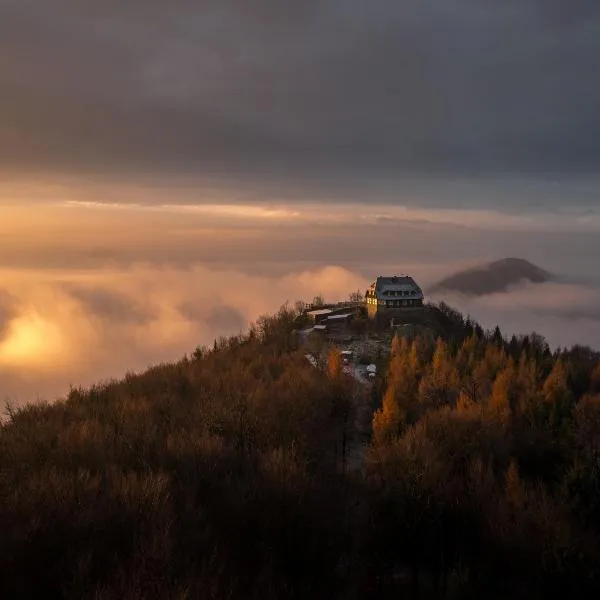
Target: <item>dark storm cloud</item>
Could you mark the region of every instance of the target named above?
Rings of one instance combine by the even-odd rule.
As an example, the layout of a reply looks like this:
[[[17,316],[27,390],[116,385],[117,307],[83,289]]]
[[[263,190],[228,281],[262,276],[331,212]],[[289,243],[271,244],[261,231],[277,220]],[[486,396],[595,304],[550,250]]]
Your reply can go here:
[[[499,2],[488,0],[412,0],[404,1],[313,0],[290,3],[271,0],[171,1],[156,0],[92,3],[58,0],[3,0],[0,13],[0,165],[76,169],[230,172],[287,170],[300,173],[341,172],[356,168],[424,172],[476,172],[597,171],[600,164],[600,80],[600,3],[589,0],[527,0]]]

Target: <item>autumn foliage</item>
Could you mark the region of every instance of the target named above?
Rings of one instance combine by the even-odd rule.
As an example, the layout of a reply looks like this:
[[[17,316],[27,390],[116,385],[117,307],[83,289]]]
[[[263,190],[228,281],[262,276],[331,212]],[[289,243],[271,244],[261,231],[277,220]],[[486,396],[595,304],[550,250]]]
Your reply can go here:
[[[598,590],[600,571],[597,567],[600,551],[600,395],[595,393],[600,361],[598,354],[582,347],[551,353],[543,338],[535,336],[505,341],[496,330],[488,335],[472,333],[459,342],[439,340],[424,351],[424,340],[395,340],[381,408],[375,412],[373,420],[373,444],[367,460],[367,484],[374,494],[373,513],[378,515],[381,537],[388,542],[379,546],[382,562],[410,567],[414,582],[424,573],[438,593],[541,597],[576,589],[582,595]]]
[[[509,598],[598,597],[600,579],[600,356],[583,347],[552,352],[540,335],[504,338],[499,330],[488,332],[449,308],[442,308],[452,327],[447,337],[394,338],[387,365],[372,387],[362,388],[344,370],[338,348],[325,352],[321,368],[308,363],[296,329],[297,315],[286,307],[273,317],[263,317],[243,336],[217,341],[211,349],[198,348],[191,357],[85,390],[73,389],[66,401],[10,411],[0,433],[0,598],[241,598]],[[372,430],[361,465],[351,466],[346,454],[361,447],[355,410],[366,397],[371,402]]]

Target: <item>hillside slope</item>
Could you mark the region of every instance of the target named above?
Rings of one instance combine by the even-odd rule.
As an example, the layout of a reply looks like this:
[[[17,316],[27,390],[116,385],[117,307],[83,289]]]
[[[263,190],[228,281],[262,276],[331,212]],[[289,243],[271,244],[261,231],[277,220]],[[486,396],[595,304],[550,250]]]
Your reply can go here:
[[[296,597],[334,598],[345,590],[347,573],[338,569],[339,559],[353,550],[348,519],[353,519],[352,492],[336,483],[342,434],[345,398],[325,374],[314,368],[290,345],[290,319],[284,316],[263,320],[260,330],[247,337],[224,340],[209,351],[198,351],[193,358],[154,367],[144,373],[84,390],[74,389],[66,401],[50,406],[29,406],[14,414],[0,432],[0,598],[92,598],[96,599],[189,598],[274,599]]]
[[[431,294],[438,294],[446,292],[450,292],[473,296],[477,296],[506,291],[510,287],[524,282],[535,283],[543,283],[553,280],[554,276],[547,271],[521,258],[506,258],[456,273],[440,281],[427,291]]]
[[[41,598],[105,600],[188,599],[268,600],[449,597],[540,600],[566,589],[560,597],[598,597],[600,590],[600,521],[597,452],[600,438],[600,356],[581,346],[554,356],[539,335],[504,340],[499,330],[488,334],[448,306],[422,311],[422,327],[449,334],[449,342],[424,337],[393,339],[391,358],[371,387],[344,375],[339,350],[330,350],[324,370],[310,366],[294,332],[297,316],[283,308],[276,317],[262,318],[248,334],[220,342],[189,357],[86,390],[74,389],[66,401],[50,406],[30,406],[12,414],[0,430],[0,598]],[[355,432],[357,398],[375,410],[363,472],[349,470],[346,452]]]

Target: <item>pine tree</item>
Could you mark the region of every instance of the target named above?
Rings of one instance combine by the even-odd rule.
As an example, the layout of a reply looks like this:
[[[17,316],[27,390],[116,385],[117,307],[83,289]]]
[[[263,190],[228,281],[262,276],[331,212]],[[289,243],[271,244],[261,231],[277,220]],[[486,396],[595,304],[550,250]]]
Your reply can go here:
[[[501,331],[499,326],[497,324],[492,335],[492,342],[497,346],[500,348],[504,348],[504,339]]]
[[[397,333],[392,340],[392,357],[396,356],[400,356],[402,352],[402,346],[400,341],[400,337]]]
[[[410,363],[410,356],[406,353],[392,358],[388,373],[389,389],[394,391],[396,402],[404,414],[406,419],[411,422],[417,415],[418,397],[417,399],[418,381],[417,376]]]
[[[382,408],[376,411],[373,418],[373,437],[376,444],[380,445],[388,443],[397,437],[401,432],[404,421],[404,416],[396,400],[396,390],[394,386],[389,386],[384,396]]]
[[[334,347],[329,351],[328,355],[327,368],[327,372],[330,379],[335,380],[339,380],[341,376],[342,372],[342,362],[341,353],[338,347]]]
[[[472,372],[474,366],[478,358],[478,353],[479,341],[476,335],[473,334],[464,340],[457,354],[456,363],[458,369],[461,376],[465,377]]]
[[[542,389],[545,402],[553,404],[561,401],[570,393],[567,384],[567,370],[562,360],[555,361],[555,362],[551,371],[545,381]]]
[[[447,344],[440,338],[438,338],[432,360],[431,366],[423,376],[419,384],[419,395],[420,401],[426,405],[437,407],[453,403],[458,393],[459,381],[458,373],[451,357],[449,353]]]
[[[568,373],[562,360],[558,359],[554,364],[550,373],[544,383],[542,390],[542,397],[546,406],[545,412],[552,430],[555,434],[559,434],[561,429],[566,425],[572,415],[573,405],[573,396],[568,385]]]
[[[494,382],[490,402],[490,408],[494,416],[507,425],[515,411],[517,400],[517,373],[512,359],[508,365],[498,376]]]
[[[422,369],[422,363],[424,351],[423,346],[423,342],[422,337],[418,336],[413,339],[411,344],[409,354],[408,360],[409,368],[417,379],[421,375]]]

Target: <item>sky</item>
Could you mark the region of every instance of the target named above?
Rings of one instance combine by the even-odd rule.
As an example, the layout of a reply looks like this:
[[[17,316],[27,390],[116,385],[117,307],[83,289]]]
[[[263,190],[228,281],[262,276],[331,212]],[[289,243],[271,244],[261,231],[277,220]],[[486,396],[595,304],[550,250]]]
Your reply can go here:
[[[600,324],[597,261],[600,251],[600,4],[592,0],[405,0],[309,0],[291,3],[269,0],[83,2],[71,0],[0,0],[0,396],[17,403],[64,394],[69,385],[86,384],[180,356],[216,336],[237,333],[260,314],[319,292],[334,300],[365,286],[379,273],[412,273],[424,287],[461,268],[505,256],[520,256],[562,277],[559,282],[479,299],[452,298],[454,306],[492,326],[499,322],[509,333],[539,330],[554,346],[580,342],[600,347]]]

